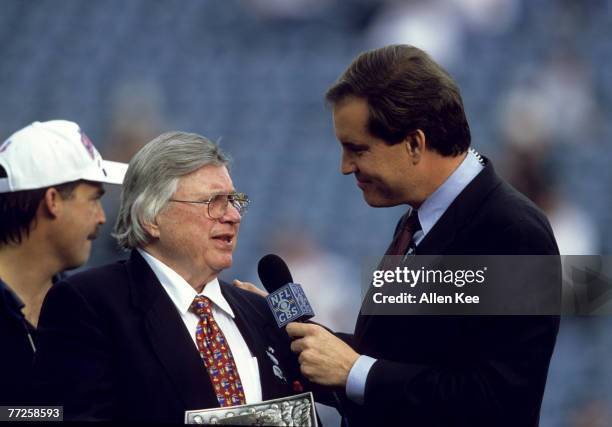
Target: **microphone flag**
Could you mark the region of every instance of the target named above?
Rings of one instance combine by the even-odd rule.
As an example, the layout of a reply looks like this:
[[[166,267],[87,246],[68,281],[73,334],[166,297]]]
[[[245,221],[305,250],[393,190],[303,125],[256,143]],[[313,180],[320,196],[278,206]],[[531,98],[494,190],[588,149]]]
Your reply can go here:
[[[269,294],[266,299],[279,328],[283,327],[288,323],[294,321],[304,321],[314,317],[314,312],[307,299],[301,285],[294,283],[288,283],[274,292]]]

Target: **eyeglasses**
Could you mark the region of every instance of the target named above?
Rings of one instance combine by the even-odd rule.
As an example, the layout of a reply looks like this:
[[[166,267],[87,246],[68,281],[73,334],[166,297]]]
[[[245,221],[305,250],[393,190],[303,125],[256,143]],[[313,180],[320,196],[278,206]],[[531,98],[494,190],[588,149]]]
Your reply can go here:
[[[174,202],[200,204],[208,204],[208,214],[211,219],[219,219],[225,215],[230,203],[238,212],[242,217],[246,212],[251,201],[245,193],[232,193],[230,194],[219,194],[210,196],[207,200],[197,201],[193,201],[170,199],[169,201]]]

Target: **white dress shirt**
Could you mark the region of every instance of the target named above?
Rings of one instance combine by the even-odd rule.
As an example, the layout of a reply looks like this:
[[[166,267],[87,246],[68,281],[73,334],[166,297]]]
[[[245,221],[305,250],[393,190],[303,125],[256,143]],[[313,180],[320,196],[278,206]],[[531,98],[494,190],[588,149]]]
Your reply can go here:
[[[417,247],[455,199],[484,168],[477,153],[470,148],[467,155],[458,168],[423,202],[417,212],[421,229],[414,233],[413,240]],[[350,370],[346,386],[347,397],[356,403],[363,404],[367,377],[369,371],[377,360],[367,355],[360,355]]]
[[[213,304],[212,310],[214,318],[225,337],[234,359],[242,383],[247,404],[262,402],[262,395],[257,358],[252,355],[234,320],[235,315],[229,304],[222,294],[219,283],[216,278],[205,285],[201,294],[197,293],[179,274],[144,250],[137,249],[151,268],[164,289],[177,309],[197,350],[197,344],[195,336],[199,317],[189,309],[195,297],[199,294],[210,299]]]

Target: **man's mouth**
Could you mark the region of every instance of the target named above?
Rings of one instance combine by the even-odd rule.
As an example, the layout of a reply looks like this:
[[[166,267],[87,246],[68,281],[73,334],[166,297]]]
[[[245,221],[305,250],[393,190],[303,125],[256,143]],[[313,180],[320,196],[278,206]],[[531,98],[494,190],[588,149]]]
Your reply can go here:
[[[87,239],[92,241],[96,239],[98,236],[101,228],[97,227],[94,232],[87,236]]]
[[[217,240],[226,244],[231,244],[235,238],[235,234],[231,233],[223,233],[215,235],[212,238],[215,240]]]
[[[370,182],[370,180],[364,175],[359,173],[355,173],[355,178],[358,184],[366,184]]]
[[[369,181],[357,179],[357,185],[359,188],[363,190],[369,183]]]

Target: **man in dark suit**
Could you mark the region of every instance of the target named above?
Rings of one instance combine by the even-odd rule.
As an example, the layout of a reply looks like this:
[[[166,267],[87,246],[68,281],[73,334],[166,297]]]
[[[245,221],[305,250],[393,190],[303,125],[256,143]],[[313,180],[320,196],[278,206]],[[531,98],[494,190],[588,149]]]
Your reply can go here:
[[[63,404],[67,420],[110,420],[152,422],[184,422],[184,411],[252,403],[288,395],[301,390],[297,361],[289,349],[289,337],[278,328],[263,298],[217,280],[218,273],[231,266],[241,219],[249,202],[247,195],[236,192],[227,169],[227,159],[217,146],[201,136],[178,132],[162,134],[142,148],[133,158],[127,171],[115,235],[121,247],[133,250],[128,260],[77,274],[54,286],[45,299],[41,315],[36,372],[41,403]]]
[[[448,74],[422,51],[411,46],[397,45],[366,52],[359,56],[328,91],[326,97],[332,107],[336,135],[342,147],[342,173],[354,175],[367,203],[375,208],[408,204],[409,209],[399,222],[387,255],[558,255],[558,249],[548,221],[538,208],[497,176],[490,161],[470,148],[470,133],[458,87]],[[471,426],[537,426],[548,369],[558,330],[558,316],[372,316],[360,314],[353,335],[334,335],[315,324],[289,324],[286,331],[295,339],[291,349],[298,354],[302,372],[311,381],[338,389],[344,396],[344,415],[350,425]]]

